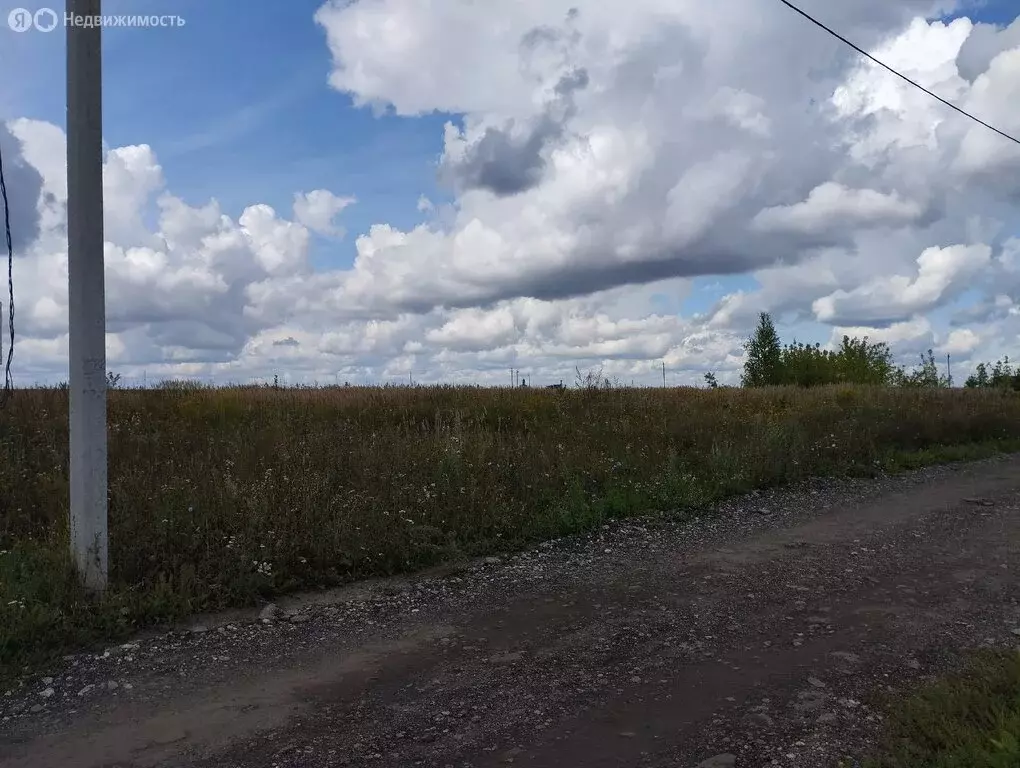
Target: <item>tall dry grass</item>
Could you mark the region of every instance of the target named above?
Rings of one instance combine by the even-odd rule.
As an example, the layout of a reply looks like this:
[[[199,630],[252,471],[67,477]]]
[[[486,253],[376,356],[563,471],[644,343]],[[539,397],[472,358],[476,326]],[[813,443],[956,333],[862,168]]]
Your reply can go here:
[[[809,476],[868,471],[891,456],[952,446],[1020,440],[1020,396],[995,391],[907,390],[854,387],[761,390],[691,389],[584,391],[436,388],[282,390],[255,388],[207,390],[113,390],[109,400],[111,593],[100,606],[85,601],[67,567],[67,399],[63,390],[20,391],[0,415],[0,552],[0,660],[7,663],[192,611],[249,603],[261,596],[411,570],[460,556],[511,549],[527,542],[588,529],[611,517],[650,510],[679,510],[723,495]]]

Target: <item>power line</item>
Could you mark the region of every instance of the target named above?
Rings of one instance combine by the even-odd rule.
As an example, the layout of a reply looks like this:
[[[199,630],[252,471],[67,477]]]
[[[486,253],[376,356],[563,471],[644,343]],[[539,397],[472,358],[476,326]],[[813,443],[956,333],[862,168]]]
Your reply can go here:
[[[778,1],[867,58],[913,86],[919,89],[938,101],[965,116],[1000,135],[1008,140],[1020,145],[1019,139],[1001,130],[978,118],[943,98],[879,60],[787,0]]]
[[[2,151],[0,151],[0,198],[2,198],[4,217],[4,226],[8,259],[8,285],[9,301],[8,306],[9,346],[5,366],[5,376],[3,390],[0,396],[0,407],[6,404],[13,391],[13,384],[11,369],[15,338],[14,329],[14,316],[13,265],[13,246],[10,222],[10,212],[5,179],[3,170]],[[2,358],[2,344],[0,344],[0,358]]]

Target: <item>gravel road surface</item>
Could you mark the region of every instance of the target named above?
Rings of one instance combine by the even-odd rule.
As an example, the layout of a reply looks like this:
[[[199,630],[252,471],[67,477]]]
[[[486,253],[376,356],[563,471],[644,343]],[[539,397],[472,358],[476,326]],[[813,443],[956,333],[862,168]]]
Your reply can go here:
[[[876,697],[952,668],[966,649],[1020,644],[1020,457],[1012,456],[873,480],[817,481],[731,500],[686,521],[652,517],[607,526],[594,535],[554,541],[523,553],[281,602],[261,610],[198,618],[187,627],[69,658],[0,696],[0,766],[7,768],[285,768],[338,766],[487,768],[491,766],[700,768],[855,765],[881,725]]]

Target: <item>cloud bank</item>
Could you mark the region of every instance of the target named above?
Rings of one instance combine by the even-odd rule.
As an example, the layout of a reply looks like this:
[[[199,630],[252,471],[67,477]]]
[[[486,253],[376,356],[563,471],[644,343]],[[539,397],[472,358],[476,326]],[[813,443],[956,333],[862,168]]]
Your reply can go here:
[[[511,365],[539,382],[572,378],[574,366],[602,365],[615,376],[652,383],[663,360],[677,381],[695,381],[708,369],[731,381],[741,362],[741,344],[759,311],[773,311],[795,332],[825,338],[852,331],[888,341],[905,356],[932,346],[973,361],[1020,347],[1020,149],[858,57],[786,9],[743,0],[717,7],[688,0],[610,0],[582,8],[557,0],[525,0],[502,7],[496,24],[487,5],[456,0],[328,2],[315,13],[333,59],[328,83],[360,105],[407,116],[453,112],[436,172],[456,195],[451,214],[439,220],[423,202],[421,224],[405,231],[382,221],[353,236],[357,255],[350,269],[315,270],[307,257],[312,236],[344,237],[343,213],[357,199],[358,189],[296,191],[292,213],[254,202],[234,221],[213,202],[193,208],[167,190],[156,152],[146,145],[110,149],[104,166],[110,367],[131,377],[177,375],[242,380],[279,374],[294,381],[417,379],[502,384]],[[816,0],[807,9],[925,86],[1013,134],[1020,134],[1020,19],[1005,27],[935,19],[952,4],[904,0],[829,5]],[[21,380],[59,376],[66,357],[66,184],[63,133],[53,125],[17,118],[0,125],[18,254]],[[751,274],[758,287],[730,293],[702,311],[682,311],[696,277]]]

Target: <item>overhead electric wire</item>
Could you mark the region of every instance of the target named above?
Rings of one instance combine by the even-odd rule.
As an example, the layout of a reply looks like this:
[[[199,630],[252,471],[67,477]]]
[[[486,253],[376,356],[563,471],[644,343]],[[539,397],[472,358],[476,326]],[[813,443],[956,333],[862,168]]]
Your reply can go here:
[[[806,19],[853,49],[857,52],[928,95],[945,105],[1014,143],[1020,145],[1020,139],[1013,136],[993,126],[943,98],[881,61],[821,22],[787,0],[778,0],[783,4]]]
[[[4,405],[13,392],[13,382],[11,371],[15,337],[14,330],[14,300],[13,277],[13,245],[10,221],[10,212],[6,184],[3,171],[2,150],[0,150],[0,198],[2,198],[4,221],[4,228],[8,260],[8,289],[9,297],[8,310],[9,346],[6,361],[4,366],[5,370],[4,386],[0,398],[0,406]],[[0,345],[0,357],[2,357],[2,345]]]

